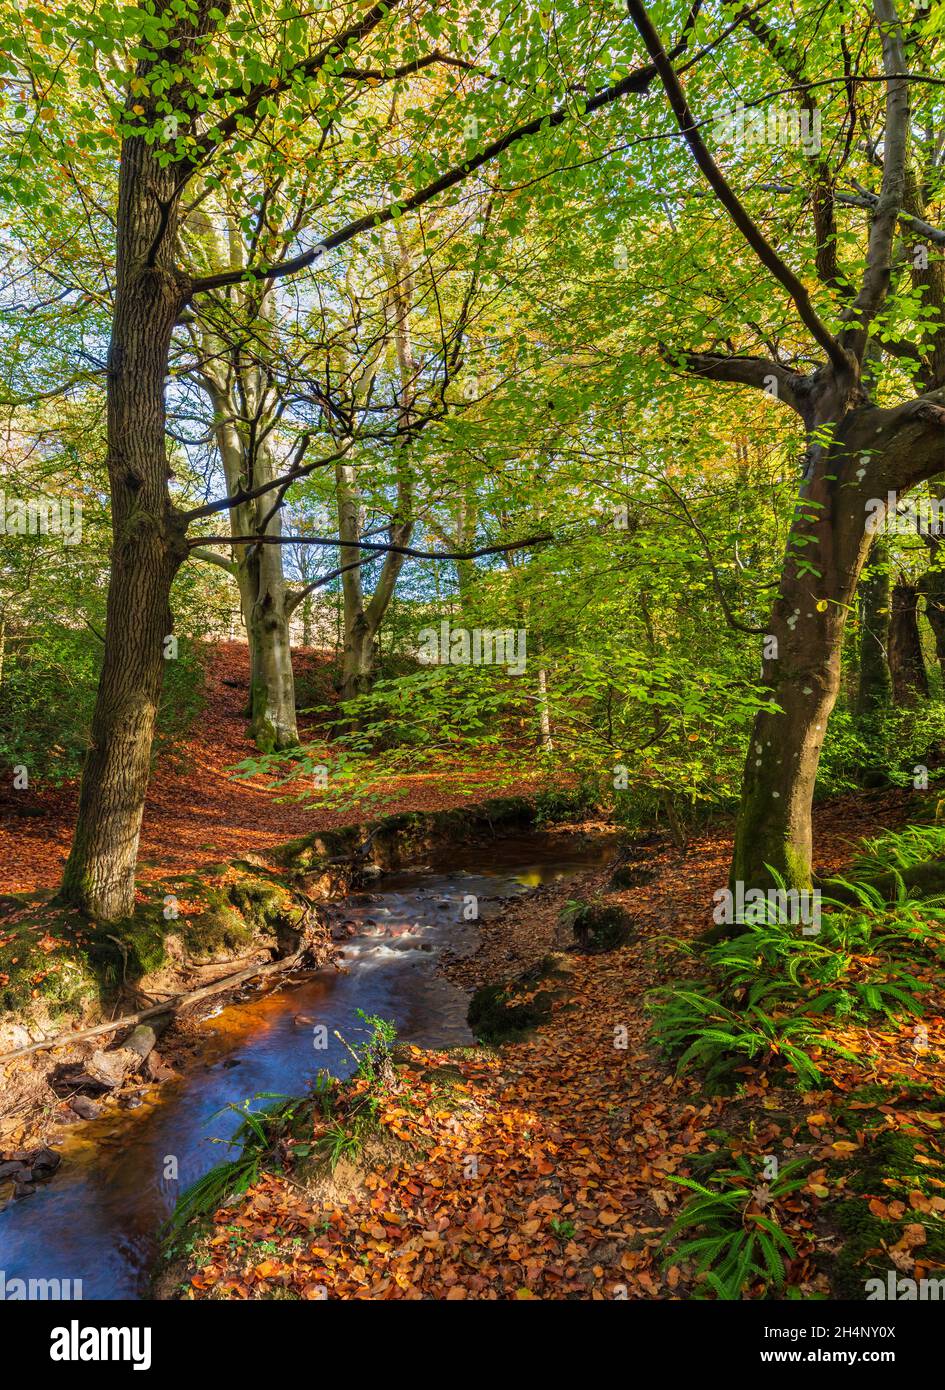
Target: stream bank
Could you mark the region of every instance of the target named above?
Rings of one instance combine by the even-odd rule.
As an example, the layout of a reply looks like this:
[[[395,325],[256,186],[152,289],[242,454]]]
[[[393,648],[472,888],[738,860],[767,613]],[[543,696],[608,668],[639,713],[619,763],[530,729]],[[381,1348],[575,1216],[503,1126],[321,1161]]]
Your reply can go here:
[[[175,1027],[173,1040],[161,1039],[161,1051],[177,1064],[178,1074],[158,1086],[136,1086],[124,1109],[111,1103],[90,1121],[72,1126],[61,1140],[62,1164],[54,1179],[0,1211],[0,1264],[10,1277],[57,1277],[84,1280],[84,1298],[141,1296],[157,1230],[182,1192],[228,1151],[220,1148],[243,1118],[232,1107],[263,1093],[300,1094],[321,1068],[343,1076],[351,1065],[340,1038],[357,1039],[361,1011],[394,1021],[401,1036],[420,1046],[464,1045],[473,1041],[466,1024],[467,995],[443,978],[436,966],[444,946],[461,955],[475,949],[480,923],[497,913],[508,896],[600,861],[610,851],[598,841],[550,832],[516,837],[509,832],[489,845],[441,845],[440,867],[433,867],[379,876],[368,867],[369,888],[354,889],[345,901],[319,904],[319,917],[336,955],[329,968],[294,971],[265,992],[247,987],[237,999],[218,1005],[212,1016]],[[463,915],[471,900],[477,904],[478,918]]]
[[[776,1045],[752,1055],[734,1053],[731,1083],[722,1088],[657,1045],[650,1009],[659,993],[698,990],[707,965],[699,939],[710,924],[714,889],[726,878],[732,842],[709,836],[693,840],[685,852],[654,843],[636,860],[583,876],[580,886],[548,885],[483,922],[477,950],[443,957],[446,974],[487,997],[473,1015],[499,1045],[396,1046],[389,1065],[300,1104],[289,1126],[274,1131],[244,1191],[220,1192],[170,1242],[157,1266],[154,1293],[161,1298],[259,1300],[669,1300],[711,1297],[861,1299],[891,1271],[917,1281],[945,1273],[945,1009],[940,980],[933,981],[918,1051],[913,1018],[840,1018],[834,1028],[844,1055],[812,1043],[811,1057],[821,1069],[816,1086],[791,1069]],[[786,1243],[779,1268],[760,1265],[721,1295],[685,1248],[699,1222],[673,1230],[692,1197],[692,1182],[707,1184],[719,1202],[709,1230],[712,1240],[742,1241],[763,1219],[777,1222]],[[832,826],[834,869],[849,855],[848,820]]]
[[[339,950],[326,921],[324,905],[385,874],[417,863],[446,845],[481,842],[533,826],[539,811],[532,799],[493,798],[459,811],[396,814],[298,838],[264,856],[253,855],[138,888],[136,916],[119,924],[96,923],[56,903],[51,893],[17,894],[0,899],[0,1154],[22,1159],[55,1141],[61,1126],[97,1114],[102,1105],[131,1100],[142,1085],[170,1078],[165,1059],[155,1049],[149,1057],[117,1056],[121,1030],[96,1039],[71,1041],[69,1035],[259,968],[276,974],[282,966],[325,967]],[[62,1039],[60,1046],[7,1061],[1,1059],[45,1040]],[[555,808],[560,819],[571,809],[566,795]]]

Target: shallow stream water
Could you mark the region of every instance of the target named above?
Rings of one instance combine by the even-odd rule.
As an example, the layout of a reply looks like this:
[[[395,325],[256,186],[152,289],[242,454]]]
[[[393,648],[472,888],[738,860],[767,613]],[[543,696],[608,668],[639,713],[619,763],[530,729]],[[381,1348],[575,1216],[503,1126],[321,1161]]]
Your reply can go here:
[[[363,1040],[357,1009],[395,1022],[400,1040],[436,1048],[471,1043],[466,1018],[468,996],[438,973],[436,955],[445,948],[460,956],[475,951],[479,926],[466,915],[473,896],[482,920],[494,915],[508,897],[544,883],[564,879],[606,860],[610,844],[599,839],[531,834],[484,846],[456,847],[429,868],[383,877],[374,892],[359,892],[331,908],[332,918],[354,929],[342,948],[342,968],[302,973],[266,992],[250,991],[203,1022],[201,1054],[179,1078],[146,1091],[136,1109],[117,1109],[68,1131],[60,1150],[63,1161],[53,1180],[0,1209],[0,1274],[6,1278],[80,1280],[82,1299],[129,1298],[145,1296],[159,1228],[181,1192],[214,1165],[234,1155],[224,1142],[240,1122],[226,1106],[266,1093],[302,1094],[321,1067],[343,1077],[354,1065],[334,1030],[353,1043]],[[175,1166],[176,1159],[177,1180],[164,1178]]]

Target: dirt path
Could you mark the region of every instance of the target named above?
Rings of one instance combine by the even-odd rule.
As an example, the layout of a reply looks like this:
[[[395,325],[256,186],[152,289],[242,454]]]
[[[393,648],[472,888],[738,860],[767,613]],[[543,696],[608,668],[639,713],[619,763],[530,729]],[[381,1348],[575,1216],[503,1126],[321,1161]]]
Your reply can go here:
[[[225,642],[207,648],[205,704],[190,735],[173,750],[159,756],[149,788],[140,845],[139,878],[146,882],[253,852],[260,853],[301,835],[350,823],[357,815],[280,802],[287,792],[272,785],[272,779],[240,777],[227,770],[255,752],[246,734],[245,704],[248,678],[248,649],[245,643]],[[30,891],[56,886],[71,843],[78,789],[73,785],[40,793],[6,791],[0,802],[0,892]],[[366,814],[374,816],[396,811],[442,810],[462,805],[471,795],[450,790],[457,770],[444,767],[438,775],[412,778],[393,786],[385,804],[372,803]],[[326,672],[327,653],[310,650],[293,653],[296,673],[332,699]],[[475,784],[476,794],[487,798],[493,786],[486,770],[476,777],[465,765],[460,772],[461,785]],[[503,794],[521,792],[524,786],[502,788]]]

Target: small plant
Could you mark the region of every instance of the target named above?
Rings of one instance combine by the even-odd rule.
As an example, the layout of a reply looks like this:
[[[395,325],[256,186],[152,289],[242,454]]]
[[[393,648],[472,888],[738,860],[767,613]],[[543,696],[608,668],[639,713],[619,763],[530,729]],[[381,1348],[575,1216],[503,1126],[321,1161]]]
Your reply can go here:
[[[761,920],[744,924],[739,935],[720,940],[704,954],[712,976],[685,989],[666,987],[651,992],[649,1004],[654,1014],[656,1039],[666,1052],[679,1058],[679,1069],[696,1066],[706,1069],[709,1081],[723,1076],[745,1059],[780,1057],[795,1070],[800,1085],[819,1086],[823,1075],[811,1054],[814,1048],[829,1048],[843,1056],[850,1055],[824,1031],[825,1018],[865,1022],[878,1013],[890,1019],[922,1015],[921,997],[931,985],[916,972],[921,962],[940,969],[945,935],[945,901],[940,898],[914,899],[900,879],[896,900],[891,904],[870,884],[831,880],[844,898],[821,897],[822,918],[817,931],[808,932],[768,911]]]
[[[693,1065],[703,1069],[709,1082],[725,1078],[742,1060],[779,1057],[792,1066],[802,1087],[815,1088],[822,1083],[822,1073],[808,1051],[813,1046],[830,1046],[842,1054],[842,1049],[822,1036],[811,1021],[803,1018],[775,1017],[754,1004],[738,1011],[728,1008],[713,993],[665,987],[651,992],[649,1004],[655,1015],[654,1031],[657,1042],[667,1053],[678,1056],[678,1069],[681,1073]]]
[[[852,865],[853,875],[870,877],[905,869],[929,860],[940,859],[945,855],[945,825],[938,824],[927,826],[909,826],[899,831],[888,831],[878,836],[863,840]]]
[[[552,1217],[550,1221],[551,1228],[557,1237],[563,1244],[569,1241],[574,1237],[576,1229],[575,1224],[569,1220]]]
[[[396,1028],[393,1023],[359,1009],[357,1013],[369,1034],[367,1041],[352,1045],[336,1033],[356,1064],[352,1078],[344,1087],[327,1073],[320,1073],[314,1086],[314,1097],[324,1124],[315,1141],[315,1148],[326,1157],[333,1172],[342,1158],[354,1158],[362,1149],[366,1132],[377,1121],[380,1094],[395,1081],[393,1051],[396,1041]]]
[[[360,1151],[363,1145],[363,1135],[358,1128],[347,1128],[340,1120],[336,1120],[326,1128],[318,1138],[316,1146],[327,1159],[332,1173],[342,1158],[353,1159]]]
[[[356,1045],[354,1051],[358,1058],[356,1075],[373,1083],[389,1083],[393,1076],[393,1049],[397,1041],[396,1026],[391,1022],[357,1009],[357,1015],[371,1032],[367,1042]]]
[[[238,1157],[215,1166],[181,1194],[164,1228],[169,1235],[177,1234],[194,1218],[212,1214],[226,1199],[244,1192],[257,1181],[267,1160],[275,1156],[279,1142],[289,1134],[302,1103],[298,1099],[274,1093],[259,1093],[239,1104],[232,1103],[218,1110],[214,1116],[231,1109],[242,1118],[231,1139],[212,1141],[240,1149]],[[254,1111],[250,1109],[251,1101],[266,1100],[272,1103],[262,1109]]]
[[[775,1211],[778,1201],[804,1186],[806,1162],[800,1159],[785,1165],[771,1182],[760,1182],[747,1157],[738,1157],[735,1167],[718,1172],[706,1185],[684,1178],[671,1176],[669,1180],[693,1192],[662,1241],[664,1247],[683,1231],[696,1232],[665,1257],[664,1264],[692,1260],[704,1283],[722,1300],[737,1300],[747,1284],[759,1279],[768,1287],[781,1288],[786,1280],[785,1258],[794,1259],[797,1251],[776,1219]]]
[[[575,941],[581,951],[589,953],[604,953],[615,950],[628,941],[631,927],[629,916],[619,904],[608,904],[599,894],[594,900],[588,901],[577,899],[569,899],[562,909],[560,916],[561,925],[572,930]]]

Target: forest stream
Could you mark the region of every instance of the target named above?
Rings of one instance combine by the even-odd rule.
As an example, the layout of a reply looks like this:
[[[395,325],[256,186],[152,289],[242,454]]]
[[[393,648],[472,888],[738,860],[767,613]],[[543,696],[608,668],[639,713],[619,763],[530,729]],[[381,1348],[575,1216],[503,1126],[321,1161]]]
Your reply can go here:
[[[241,1121],[230,1105],[265,1094],[301,1094],[322,1067],[342,1077],[354,1066],[336,1031],[352,1043],[363,1039],[358,1009],[394,1022],[401,1040],[429,1047],[461,1046],[473,1042],[466,1020],[468,996],[437,971],[437,955],[445,949],[460,957],[476,950],[478,925],[463,914],[474,896],[481,920],[497,914],[506,898],[543,884],[559,881],[604,862],[612,849],[608,840],[530,834],[482,846],[453,848],[427,868],[386,876],[375,891],[359,891],[328,910],[352,932],[341,948],[338,968],[298,973],[275,990],[248,992],[202,1022],[204,1044],[198,1057],[179,1078],[145,1091],[137,1108],[116,1110],[74,1128],[61,1146],[62,1164],[53,1180],[0,1210],[0,1267],[6,1279],[40,1277],[81,1282],[82,1299],[132,1298],[146,1295],[160,1227],[180,1194],[212,1166],[234,1155],[225,1142]],[[176,1159],[177,1180],[166,1178]]]

